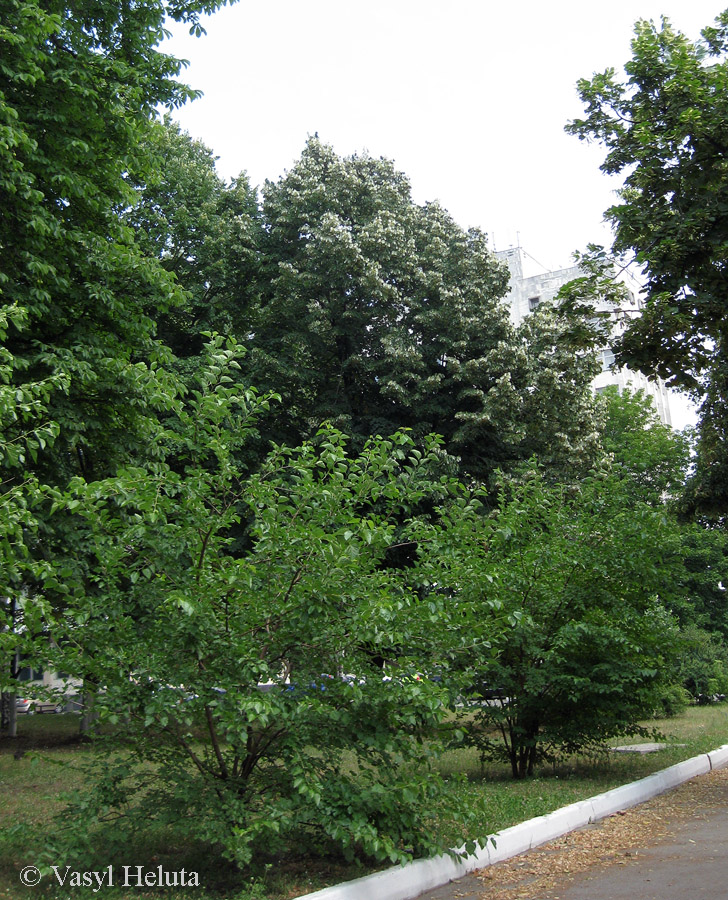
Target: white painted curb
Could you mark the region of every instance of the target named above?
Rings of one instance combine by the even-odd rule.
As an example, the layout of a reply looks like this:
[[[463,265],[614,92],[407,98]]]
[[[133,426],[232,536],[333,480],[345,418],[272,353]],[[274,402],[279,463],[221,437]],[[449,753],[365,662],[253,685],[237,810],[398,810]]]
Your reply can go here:
[[[514,856],[617,812],[639,804],[695,777],[728,765],[728,744],[709,753],[691,758],[633,783],[621,786],[591,798],[577,802],[503,830],[489,837],[486,847],[478,846],[476,853],[463,859],[455,859],[447,855],[413,862],[301,896],[296,900],[412,900],[428,890],[432,890],[468,873]]]
[[[723,746],[713,751],[708,754],[712,769],[722,768],[728,764],[728,745],[723,745]]]

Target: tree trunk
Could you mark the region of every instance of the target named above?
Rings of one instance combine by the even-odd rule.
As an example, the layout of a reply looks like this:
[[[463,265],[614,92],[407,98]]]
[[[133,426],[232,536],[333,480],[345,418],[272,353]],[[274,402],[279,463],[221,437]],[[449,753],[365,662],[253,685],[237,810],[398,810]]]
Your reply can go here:
[[[95,710],[95,706],[97,687],[98,686],[85,677],[81,694],[82,702],[82,712],[79,725],[79,731],[81,735],[86,735],[90,734],[94,724],[98,718],[98,714]]]
[[[13,738],[17,737],[17,721],[16,694],[5,692],[0,695],[0,733],[4,737],[8,737]]]
[[[8,723],[6,732],[6,736],[12,738],[17,738],[17,693],[10,693],[6,695],[8,701],[7,710],[7,719]]]
[[[0,720],[0,733],[9,738],[17,738],[17,694],[15,689],[11,692],[3,692],[2,697]],[[17,682],[19,667],[19,653],[16,649],[10,657],[10,677],[13,683]],[[11,630],[15,631],[16,604],[13,597],[10,601],[11,607]]]
[[[528,773],[527,764],[528,766],[529,752],[529,747],[521,747],[519,751],[519,779],[525,778]]]

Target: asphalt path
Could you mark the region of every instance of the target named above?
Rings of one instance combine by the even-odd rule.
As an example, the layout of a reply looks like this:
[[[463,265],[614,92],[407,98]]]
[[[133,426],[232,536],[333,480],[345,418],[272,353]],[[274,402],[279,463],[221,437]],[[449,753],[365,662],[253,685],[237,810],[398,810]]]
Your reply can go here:
[[[479,871],[441,888],[422,895],[420,900],[728,900],[728,767],[693,780],[642,805],[579,830],[516,858]]]
[[[558,893],[560,900],[653,900],[716,900],[728,897],[728,804],[723,809],[710,811],[702,820],[692,819],[689,824],[675,824],[667,837],[654,846],[648,846],[635,856],[631,864],[623,867],[612,867],[577,876],[567,889]]]

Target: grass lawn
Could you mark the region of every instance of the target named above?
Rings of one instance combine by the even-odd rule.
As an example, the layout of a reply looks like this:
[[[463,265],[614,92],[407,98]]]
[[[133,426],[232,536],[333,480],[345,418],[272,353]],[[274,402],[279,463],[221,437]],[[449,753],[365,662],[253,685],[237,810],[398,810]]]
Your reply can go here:
[[[264,861],[257,872],[241,873],[215,859],[204,847],[182,843],[166,832],[146,831],[135,846],[120,847],[97,841],[96,858],[87,867],[100,872],[111,864],[115,882],[113,889],[69,886],[70,872],[62,888],[53,872],[44,875],[39,886],[25,887],[20,882],[20,871],[38,861],[55,826],[54,817],[63,811],[62,792],[83,786],[82,764],[96,750],[77,740],[78,718],[72,714],[20,717],[17,740],[0,739],[0,900],[67,900],[107,896],[125,900],[285,900],[366,873],[337,859],[314,860],[297,857]],[[658,723],[669,747],[650,755],[610,754],[594,759],[576,758],[556,768],[544,768],[528,781],[512,782],[507,766],[481,766],[476,750],[451,751],[441,759],[444,774],[463,774],[466,780],[452,784],[464,803],[480,812],[484,835],[636,779],[728,742],[728,705],[706,707],[694,707],[678,717]],[[158,889],[152,885],[142,888],[132,879],[130,887],[122,887],[124,866],[131,866],[134,877],[139,865],[155,879],[160,864],[165,872],[184,872],[188,887]],[[434,819],[433,824],[445,845],[452,844],[455,824]],[[197,872],[199,886],[191,886],[191,872]],[[66,870],[63,860],[57,860],[61,874]]]

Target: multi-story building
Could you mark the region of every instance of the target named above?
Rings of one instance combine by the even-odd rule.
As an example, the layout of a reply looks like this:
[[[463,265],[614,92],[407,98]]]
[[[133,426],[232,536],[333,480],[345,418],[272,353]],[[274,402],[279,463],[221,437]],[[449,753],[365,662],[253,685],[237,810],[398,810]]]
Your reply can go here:
[[[525,274],[524,265],[525,251],[520,247],[495,252],[509,267],[511,275],[509,291],[505,299],[509,303],[512,323],[517,325],[542,302],[552,300],[564,284],[585,274],[583,270],[576,266],[535,274]],[[602,370],[593,382],[594,391],[599,392],[610,385],[616,385],[621,392],[625,387],[633,392],[639,389],[651,397],[662,422],[670,426],[671,420],[668,391],[662,380],[650,380],[641,373],[622,367],[616,367],[614,353],[608,345],[601,349]],[[616,309],[605,302],[600,311],[608,311],[612,313],[613,322],[612,331],[615,337],[625,330],[629,320],[639,315],[642,308],[639,285],[629,272],[625,271],[618,276],[627,289],[625,303],[622,308]]]

